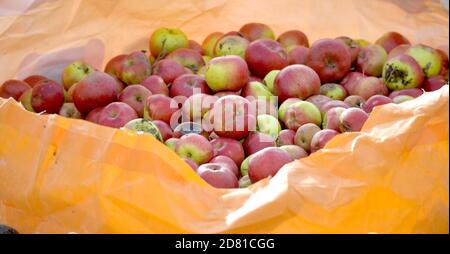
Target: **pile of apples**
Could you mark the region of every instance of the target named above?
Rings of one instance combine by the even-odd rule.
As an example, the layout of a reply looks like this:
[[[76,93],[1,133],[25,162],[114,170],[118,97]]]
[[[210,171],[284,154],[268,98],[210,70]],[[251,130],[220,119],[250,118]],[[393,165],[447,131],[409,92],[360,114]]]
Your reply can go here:
[[[310,46],[307,36],[299,30],[286,31],[276,38],[270,26],[259,23],[248,23],[239,30],[226,33],[215,32],[206,37],[201,45],[190,39],[179,29],[159,28],[151,34],[148,51],[138,51],[114,57],[107,63],[103,72],[86,63],[76,61],[67,66],[62,73],[62,84],[36,74],[23,80],[7,80],[0,88],[0,97],[17,99],[28,111],[83,119],[98,124],[116,128],[125,128],[141,133],[152,135],[172,149],[192,167],[199,176],[214,187],[223,188],[245,187],[267,177],[274,176],[283,165],[320,150],[332,138],[342,132],[360,131],[374,107],[389,103],[401,103],[419,96],[425,91],[434,91],[448,83],[448,56],[444,51],[420,44],[412,45],[407,38],[396,32],[389,32],[383,35],[373,44],[361,39],[353,39],[344,36],[333,39],[320,39]]]

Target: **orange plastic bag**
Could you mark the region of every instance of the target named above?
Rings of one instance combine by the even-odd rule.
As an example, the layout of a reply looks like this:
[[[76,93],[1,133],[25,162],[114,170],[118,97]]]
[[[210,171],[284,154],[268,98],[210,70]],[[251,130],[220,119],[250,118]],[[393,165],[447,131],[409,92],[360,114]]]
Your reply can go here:
[[[361,132],[338,135],[322,150],[306,158],[286,165],[275,177],[261,181],[246,189],[223,190],[212,188],[204,182],[175,154],[152,137],[100,126],[81,120],[72,120],[54,115],[43,116],[28,112],[12,100],[0,100],[0,224],[7,224],[24,233],[239,233],[448,233],[449,204],[448,111],[449,89],[445,85],[441,90],[423,95],[417,99],[399,105],[391,104],[376,108]],[[12,77],[22,78],[32,73],[42,74],[59,80],[60,71],[67,63],[80,58],[100,68],[106,59],[123,52],[146,48],[149,33],[158,26],[180,27],[194,39],[200,40],[210,32],[235,30],[248,20],[269,23],[277,32],[297,27],[307,33],[312,41],[320,37],[345,35],[373,40],[387,30],[397,30],[416,42],[422,42],[448,50],[448,14],[434,1],[414,1],[414,5],[400,8],[399,1],[238,1],[150,1],[143,6],[141,1],[20,1],[23,6],[15,6],[17,2],[8,0],[0,5],[0,64],[2,68],[1,81]],[[337,13],[344,13],[340,18],[331,18]]]

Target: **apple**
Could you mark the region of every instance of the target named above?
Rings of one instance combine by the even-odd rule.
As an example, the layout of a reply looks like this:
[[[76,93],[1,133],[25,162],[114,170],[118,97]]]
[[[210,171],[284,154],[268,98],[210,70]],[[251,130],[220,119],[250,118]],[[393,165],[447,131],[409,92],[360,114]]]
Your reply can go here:
[[[411,46],[410,44],[402,44],[397,46],[390,51],[388,55],[387,60],[394,58],[398,56],[406,53],[407,51]]]
[[[409,48],[405,53],[415,59],[422,69],[425,74],[427,78],[438,75],[440,73],[442,66],[442,58],[439,52],[432,48],[428,46],[422,44],[418,44]]]
[[[344,110],[340,115],[339,120],[340,118],[340,131],[343,132],[349,132],[360,131],[365,123],[369,116],[365,111],[359,108],[355,108],[351,107],[353,108],[344,109]]]
[[[148,89],[141,85],[132,85],[128,86],[119,94],[118,99],[120,102],[124,102],[130,106],[138,113],[139,117],[142,117],[146,101],[148,97],[152,95],[152,94]]]
[[[22,93],[22,94],[19,98],[19,100],[25,109],[31,112],[35,112],[31,104],[32,88],[29,88],[29,89]]]
[[[201,121],[204,115],[210,110],[211,110],[214,104],[218,99],[217,97],[201,93],[199,94],[194,94],[187,99],[183,104],[182,109],[182,121],[190,121],[197,122]]]
[[[359,53],[357,59],[356,67],[358,71],[370,76],[380,77],[382,73],[383,66],[386,61],[388,56],[384,48],[376,44],[372,44],[362,49]]]
[[[352,95],[345,98],[344,103],[348,104],[351,107],[361,108],[363,104],[364,104],[366,100],[362,97],[358,95]]]
[[[291,46],[296,45],[307,47],[309,47],[309,42],[307,36],[302,32],[298,30],[289,30],[279,35],[279,36],[277,40],[283,47],[287,49]]]
[[[225,164],[217,163],[206,163],[208,164],[200,165],[197,169],[197,174],[205,181],[212,186],[216,188],[235,188],[239,187],[239,183],[237,177],[227,168]]]
[[[197,172],[198,166],[195,162],[189,159],[182,159],[196,172]]]
[[[286,127],[296,132],[298,128],[304,124],[309,123],[313,123],[319,126],[321,125],[322,121],[321,113],[319,109],[313,104],[309,102],[305,101],[299,101],[301,102],[296,102],[288,107],[284,118],[284,122]]]
[[[251,183],[250,179],[248,175],[246,175],[242,177],[239,180],[239,188],[245,188],[250,186],[251,184]]]
[[[31,86],[27,83],[23,81],[17,80],[6,80],[0,87],[0,97],[5,98],[9,98],[11,97],[17,101],[18,101],[20,97],[23,93],[29,89],[31,89]]]
[[[201,93],[202,94],[209,94],[210,90],[206,82],[205,78],[199,75],[191,74],[183,74],[175,79],[172,84],[170,88],[170,97],[175,97],[179,96],[182,103],[187,99],[193,95]]]
[[[243,147],[245,151],[247,156],[248,156],[257,152],[267,147],[275,147],[276,145],[275,138],[267,134],[259,132],[251,132],[245,140],[243,144]]]
[[[320,79],[316,72],[308,66],[302,65],[291,65],[282,69],[276,76],[274,83],[273,92],[274,95],[278,96],[278,101],[283,102],[289,98],[296,98],[305,99],[309,97],[320,93]]]
[[[295,145],[285,145],[278,148],[280,148],[281,149],[289,153],[289,154],[293,160],[296,160],[307,157],[308,155],[308,154],[304,149],[299,146]]]
[[[365,77],[366,77],[363,73],[357,72],[349,72],[340,83],[345,88],[347,92],[351,94],[353,91],[353,89],[359,81],[361,79]]]
[[[264,77],[263,82],[271,93],[273,93],[273,89],[275,78],[280,71],[281,70],[272,70]]]
[[[301,101],[303,101],[297,98],[288,98],[284,102],[283,101],[279,107],[278,112],[278,118],[280,121],[284,121],[285,114],[289,106],[297,102]]]
[[[122,64],[120,71],[120,79],[124,82],[129,85],[134,84],[141,84],[147,77],[151,75],[152,68],[149,59],[146,54],[140,51],[136,51],[128,55],[123,59]]]
[[[177,138],[179,138],[187,134],[198,134],[203,136],[208,139],[209,133],[209,132],[203,129],[201,124],[194,122],[184,122],[177,125],[173,128],[173,136]]]
[[[392,99],[393,103],[398,104],[411,100],[415,99],[414,98],[414,97],[406,95],[401,95],[397,96]]]
[[[308,59],[310,53],[310,49],[306,47],[302,46],[295,45],[287,49],[288,59],[289,65],[298,64],[305,64],[307,59]]]
[[[332,108],[337,107],[350,108],[350,106],[344,102],[342,101],[336,100],[332,100],[322,105],[319,109],[321,113],[322,117]]]
[[[76,83],[72,85],[66,93],[65,91],[65,101],[68,102],[73,102],[73,93],[78,83]]]
[[[159,28],[153,32],[150,38],[149,46],[151,53],[153,57],[158,58],[163,57],[175,50],[179,48],[187,48],[189,44],[186,36],[180,29],[174,28]]]
[[[214,94],[215,97],[219,98],[229,95],[240,95],[240,92],[241,90],[237,91],[224,91],[218,92]]]
[[[165,59],[170,59],[175,61],[182,65],[183,67],[187,68],[194,73],[196,73],[201,67],[205,65],[205,63],[201,54],[200,55],[197,51],[187,48],[181,48],[175,50],[168,55],[167,55]]]
[[[164,143],[168,148],[174,151],[175,151],[176,145],[177,141],[178,143],[179,138],[171,138],[167,139]]]
[[[171,84],[177,77],[182,75],[186,73],[186,72],[183,66],[177,62],[173,60],[169,59],[165,59],[157,61],[153,67],[153,74],[156,75],[160,76],[166,84]]]
[[[380,38],[376,40],[375,44],[377,44],[383,47],[386,51],[388,53],[393,49],[399,45],[404,44],[411,44],[408,39],[399,33],[397,32],[388,32],[384,34],[380,37]]]
[[[261,83],[264,81],[260,78],[256,76],[250,75],[249,77],[249,81],[247,82],[251,82],[255,81]]]
[[[334,100],[344,100],[347,96],[347,92],[343,86],[338,84],[332,83],[325,83],[327,84],[323,84],[320,88],[320,94],[323,95],[324,95]]]
[[[250,101],[253,101],[259,99],[263,99],[269,102],[273,95],[268,89],[265,85],[260,82],[256,81],[251,81],[246,84],[243,88],[241,94],[242,97],[244,97]]]
[[[245,38],[251,42],[260,39],[268,39],[275,40],[275,35],[273,31],[270,27],[265,24],[259,23],[249,23],[242,26],[239,31]]]
[[[62,75],[62,81],[65,89],[67,90],[74,84],[80,81],[86,77],[88,75],[94,72],[95,68],[88,64],[80,61],[75,61],[64,68]]]
[[[304,149],[305,151],[310,152],[311,150],[311,142],[313,137],[315,133],[321,131],[320,127],[315,124],[311,123],[308,123],[303,125],[298,128],[294,137],[294,144]]]
[[[214,152],[214,156],[221,156],[219,155],[225,156],[230,158],[234,161],[237,166],[241,165],[241,164],[245,157],[245,154],[244,149],[240,142],[236,140],[229,138],[224,138],[220,137],[215,139],[210,141],[210,142],[213,147]]]
[[[313,153],[325,147],[325,146],[332,138],[338,134],[339,134],[337,131],[329,129],[324,129],[326,130],[321,130],[315,133],[311,140],[311,153]]]
[[[289,64],[287,53],[279,43],[273,40],[265,39],[260,39],[250,43],[245,53],[245,59],[251,72],[255,75],[259,77],[264,78],[270,71],[275,70],[282,69]]]
[[[213,59],[208,63],[207,68],[205,75],[205,78],[208,85],[213,92],[226,91],[237,91],[241,89],[245,86],[249,79],[249,72],[247,64],[242,58],[235,56],[224,56],[220,57],[217,57]]]
[[[214,48],[214,56],[225,56],[230,55],[239,56],[242,60],[245,56],[245,53],[248,47],[249,43],[249,41],[243,37],[239,35],[230,34],[226,34],[219,38]]]
[[[278,113],[277,102],[276,97],[270,97],[270,99],[260,98],[251,101],[250,107],[250,111],[252,115],[258,116],[264,114],[271,115],[277,117]]]
[[[436,49],[437,53],[439,53],[440,56],[442,61],[441,64],[442,67],[441,68],[440,75],[445,75],[446,72],[448,72],[449,66],[449,59],[448,54],[444,51],[440,49]]]
[[[98,117],[98,122],[99,124],[115,128],[119,128],[124,126],[130,121],[139,117],[135,110],[127,104],[122,102],[112,102],[106,106],[100,113]]]
[[[194,133],[184,134],[176,143],[175,151],[180,157],[192,160],[199,165],[203,164],[209,161],[213,158],[213,147],[210,143],[204,136]]]
[[[154,120],[161,120],[171,125],[171,119],[173,114],[179,110],[177,102],[171,98],[160,94],[155,94],[157,95],[152,95],[147,98],[144,114],[144,118]]]
[[[257,116],[256,120],[257,124],[257,131],[261,133],[263,133],[269,135],[275,139],[277,139],[278,135],[281,130],[281,126],[277,118],[271,115],[266,114],[262,114]]]
[[[369,45],[370,45],[372,44],[368,41],[364,39],[358,38],[359,39],[355,39],[355,40],[359,45],[361,48],[365,47]]]
[[[317,94],[319,95],[314,95],[307,98],[306,101],[313,103],[314,105],[320,109],[324,104],[328,102],[334,100],[329,97],[321,94]]]
[[[98,119],[101,112],[104,108],[105,107],[98,107],[100,108],[96,108],[90,111],[85,118],[86,121],[89,121],[94,123],[98,123]]]
[[[436,75],[425,80],[424,84],[423,85],[423,89],[428,92],[438,90],[443,86],[449,83],[445,80],[443,76],[439,75]]]
[[[202,55],[204,54],[202,46],[197,42],[193,40],[188,40],[188,48],[193,50],[197,52],[198,54]]]
[[[389,98],[393,99],[395,97],[401,95],[407,95],[416,98],[422,95],[425,92],[421,89],[417,88],[413,88],[409,89],[406,89],[394,91],[389,94]]]
[[[31,88],[35,86],[39,81],[43,80],[47,80],[48,78],[45,77],[40,75],[32,75],[28,77],[23,80],[25,82],[30,85]]]
[[[104,72],[116,77],[119,79],[123,64],[124,59],[128,56],[125,54],[120,54],[122,55],[118,55],[109,60],[105,67],[105,68]]]
[[[163,139],[160,131],[158,127],[151,121],[141,118],[136,118],[138,119],[133,119],[126,123],[123,127],[134,131],[138,133],[144,133],[152,135],[155,138],[159,141],[163,142]],[[104,108],[106,109],[108,106]]]
[[[163,141],[166,141],[174,136],[173,130],[171,128],[166,122],[159,120],[153,120],[152,122],[158,129],[159,130]]]
[[[277,146],[279,147],[287,145],[293,145],[294,143],[294,139],[296,132],[292,130],[288,129],[284,129],[279,132],[276,142]]]
[[[323,129],[331,129],[339,132],[341,131],[340,128],[341,122],[340,117],[342,113],[346,110],[346,108],[340,107],[335,107],[333,108],[332,108],[325,113],[322,125]]]
[[[42,80],[32,88],[31,100],[31,104],[35,112],[44,112],[49,114],[58,113],[64,103],[64,90],[62,86],[56,82],[51,80]],[[24,83],[28,86],[29,88],[28,84]]]
[[[351,55],[351,62],[354,63],[355,63],[358,57],[359,51],[360,53],[361,48],[358,42],[354,40],[349,37],[345,36],[340,36],[335,39],[340,41],[345,45],[346,45]]]
[[[218,163],[225,164],[227,168],[233,172],[236,176],[237,177],[239,176],[240,172],[237,166],[233,160],[226,156],[220,155],[213,158],[213,159],[208,162],[211,163]]]
[[[209,34],[204,40],[202,43],[202,46],[204,54],[211,57],[215,56],[214,49],[217,42],[224,34],[220,32],[216,32]]]
[[[424,74],[420,66],[415,59],[408,55],[401,55],[391,59],[386,62],[383,68],[382,77],[384,83],[389,89],[394,90],[399,90],[411,88],[416,88],[421,86],[424,79]]]
[[[372,96],[378,94],[384,95],[388,95],[389,91],[385,84],[381,81],[381,79],[374,77],[365,77],[361,79],[357,82],[357,83],[353,88],[350,94],[353,95],[358,95],[365,99],[366,100]]]
[[[151,75],[144,80],[141,85],[145,87],[153,94],[161,94],[167,96],[169,96],[169,89],[163,79],[159,76],[155,75]]]
[[[99,107],[105,106],[112,102],[117,100],[117,85],[114,79],[109,75],[105,73],[96,71],[90,74],[83,79],[78,83],[73,91],[73,101],[78,110],[83,114],[86,114],[92,110]]]
[[[310,53],[306,62],[306,64],[314,70],[318,75],[323,83],[327,83],[331,82],[340,81],[350,70],[352,62],[350,50],[341,41],[334,39],[322,39],[313,43],[312,47],[310,49]]]
[[[369,113],[372,112],[373,108],[376,106],[392,103],[392,99],[383,95],[375,95],[371,97],[370,97],[363,106],[362,108],[365,112]]]
[[[248,167],[249,161],[251,157],[251,155],[247,157],[246,157],[241,164],[240,168],[240,172],[242,176],[248,176]]]
[[[60,115],[68,118],[81,119],[82,117],[81,113],[77,110],[74,103],[64,103],[61,108],[58,114]]]
[[[286,164],[293,161],[289,153],[279,148],[275,147],[268,147],[254,154],[249,161],[248,174],[252,184],[267,177],[273,176]]]

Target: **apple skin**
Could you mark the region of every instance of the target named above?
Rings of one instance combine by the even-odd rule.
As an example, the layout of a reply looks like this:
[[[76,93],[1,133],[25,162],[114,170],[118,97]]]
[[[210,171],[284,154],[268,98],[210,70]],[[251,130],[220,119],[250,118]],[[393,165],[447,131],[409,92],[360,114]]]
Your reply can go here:
[[[289,154],[293,160],[296,160],[307,157],[308,155],[308,154],[304,149],[299,146],[295,145],[285,145],[278,148],[280,148],[281,149],[289,153]]]
[[[326,144],[335,136],[339,134],[337,131],[329,129],[324,129],[326,130],[321,130],[314,134],[311,141],[311,153],[313,153],[325,147]]]
[[[240,57],[242,60],[245,56],[245,53],[249,45],[249,41],[243,37],[239,35],[230,34],[226,34],[219,38],[215,45],[214,50],[214,56],[225,56],[232,55]]]
[[[163,142],[163,139],[160,131],[158,127],[151,121],[141,118],[137,118],[131,120],[124,125],[125,128],[128,129],[132,130],[138,133],[144,133],[152,135],[152,136],[158,140],[158,141]]]
[[[145,105],[145,103],[148,97],[152,95],[152,94],[148,89],[141,85],[131,85],[129,86],[128,86],[119,94],[118,99],[120,102],[124,102],[130,106],[138,113],[139,117],[142,117]]]
[[[322,116],[324,116],[328,111],[329,110],[333,108],[338,107],[349,108],[350,106],[344,102],[342,101],[336,100],[332,100],[324,104],[323,105],[323,106],[319,108],[320,111]]]
[[[299,127],[294,137],[294,144],[304,149],[305,151],[310,152],[311,150],[311,142],[313,137],[315,133],[321,131],[320,127],[314,124],[310,123],[303,125]]]
[[[363,73],[357,72],[349,72],[343,79],[340,84],[344,87],[349,94],[353,93],[353,89],[359,81],[361,79],[365,77],[366,77]]]
[[[380,77],[382,73],[383,66],[386,61],[388,56],[384,48],[376,44],[372,44],[362,49],[359,53],[357,59],[356,67],[358,71],[370,76]]]
[[[276,143],[274,138],[271,136],[267,134],[259,132],[251,132],[245,140],[243,144],[243,147],[247,156],[251,155],[267,147],[276,147]]]
[[[173,114],[179,110],[177,102],[171,98],[160,94],[155,94],[157,95],[152,95],[147,98],[144,116],[147,120],[146,112],[148,114],[148,118],[152,120],[161,120],[171,125],[171,119]]]
[[[35,112],[41,112],[45,111],[45,113],[50,114],[58,113],[64,103],[64,90],[62,86],[56,82],[51,80],[42,80],[32,88],[31,104]]]
[[[245,59],[251,72],[255,75],[263,79],[270,71],[275,70],[282,69],[289,64],[288,57],[287,53],[279,43],[273,40],[264,39],[260,39],[250,43],[245,53]]]
[[[118,93],[117,92],[117,86],[116,82],[113,77],[108,74],[101,72],[96,71],[90,74],[78,83],[73,91],[73,101],[78,110],[83,114],[87,114],[93,109],[105,106],[112,102],[117,100]]]
[[[278,42],[286,49],[294,45],[304,46],[305,47],[309,47],[309,42],[307,36],[302,32],[298,30],[289,30],[279,35],[277,39]]]
[[[364,39],[358,38],[359,39],[354,39],[359,45],[361,48],[365,47],[369,45],[370,45],[372,44],[368,41]]]
[[[444,51],[440,49],[436,49],[437,53],[439,53],[440,56],[442,61],[441,64],[441,70],[439,74],[443,76],[444,76],[447,71],[448,73],[449,65],[449,59],[448,54]]]
[[[185,135],[193,133],[194,134],[198,134],[203,136],[206,138],[210,137],[209,136],[209,132],[203,129],[202,130],[202,125],[200,123],[192,122],[184,122],[177,125],[173,128],[173,136],[177,138],[180,138]]]
[[[361,108],[363,104],[364,104],[366,100],[362,97],[357,95],[352,95],[345,98],[344,103],[348,104],[351,107]]]
[[[288,59],[289,65],[298,64],[305,64],[308,58],[310,53],[310,49],[306,47],[302,46],[295,45],[287,49]]]
[[[175,50],[168,55],[167,55],[165,59],[170,59],[175,61],[182,65],[183,67],[187,68],[194,73],[196,73],[201,67],[205,65],[205,63],[201,54],[200,55],[197,51],[187,48],[181,48]]]
[[[173,137],[174,135],[173,131],[169,125],[165,122],[160,120],[152,120],[153,124],[158,128],[161,134],[162,140],[165,141]]]
[[[76,108],[74,103],[64,103],[61,108],[58,114],[65,117],[69,118],[78,119],[82,119],[82,115],[81,114]]]
[[[214,104],[218,99],[217,97],[206,94],[201,93],[199,94],[194,94],[187,99],[183,104],[182,109],[182,121],[187,121],[200,122],[205,114],[210,110],[211,110]]]
[[[284,129],[279,132],[276,142],[277,146],[279,147],[287,145],[293,145],[294,143],[294,139],[296,132],[292,130],[288,129]]]
[[[249,156],[244,159],[246,160],[243,160],[241,164],[240,169],[241,176],[248,176],[248,171],[249,161],[251,157],[252,156]]]
[[[293,161],[289,153],[279,148],[275,147],[268,147],[252,155],[251,159],[249,161],[248,174],[252,184],[267,177],[276,175],[277,172],[286,164]]]
[[[215,56],[214,51],[215,46],[217,42],[224,34],[220,32],[215,32],[210,34],[203,40],[202,45],[203,51],[206,56],[214,57]]]
[[[209,163],[220,163],[225,164],[227,168],[233,172],[236,176],[237,177],[239,177],[240,173],[240,172],[237,166],[233,160],[227,156],[219,155],[210,160]]]
[[[241,96],[246,98],[247,100],[252,101],[259,99],[263,99],[269,102],[271,98],[273,95],[268,89],[265,85],[260,82],[256,81],[249,81],[243,88],[241,94]],[[259,98],[262,97],[264,98]]]
[[[327,111],[327,112],[324,117],[322,125],[323,129],[331,129],[336,131],[341,132],[340,125],[341,125],[341,121],[340,117],[342,114],[346,109],[341,107],[334,107]]]
[[[159,28],[153,32],[150,38],[149,45],[150,50],[153,57],[157,58],[159,57],[163,57],[175,50],[179,48],[187,48],[189,44],[186,36],[180,29],[174,28]]]
[[[274,82],[273,93],[274,95],[278,96],[278,101],[283,102],[289,98],[296,98],[305,99],[309,97],[320,93],[320,79],[316,72],[308,66],[302,65],[290,65],[281,70],[276,77]]]
[[[393,99],[395,97],[401,95],[407,95],[416,98],[422,95],[425,92],[421,89],[417,88],[412,88],[410,89],[406,89],[394,91],[390,93],[389,98]]]
[[[119,78],[122,70],[122,66],[124,59],[128,56],[125,54],[120,54],[122,55],[118,55],[109,60],[105,67],[105,68],[104,72],[116,77]]]
[[[353,88],[351,93],[349,94],[354,95],[358,95],[365,99],[366,100],[372,96],[377,94],[384,95],[388,95],[389,91],[385,84],[381,81],[381,79],[374,77],[365,77],[361,79],[360,79]]]
[[[155,75],[151,75],[144,80],[141,85],[145,87],[153,94],[161,94],[167,96],[169,96],[169,89],[163,79],[159,76]]]
[[[370,97],[363,106],[362,108],[365,112],[369,113],[372,112],[373,108],[376,106],[392,103],[392,99],[383,95],[375,95],[371,97]]]
[[[188,40],[188,48],[193,50],[197,52],[198,54],[203,55],[204,53],[202,46],[197,42],[193,40]]]
[[[80,81],[86,77],[88,75],[94,72],[95,68],[88,64],[80,61],[75,61],[64,68],[62,75],[62,81],[65,89],[67,90],[74,84]]]
[[[333,39],[322,39],[313,43],[312,47],[310,49],[310,53],[306,62],[306,64],[314,70],[318,75],[323,83],[328,83],[340,81],[349,72],[352,63],[351,54],[347,46],[342,43],[341,41]]]
[[[214,96],[219,98],[229,95],[240,95],[241,90],[237,91],[221,91],[214,94]]]
[[[193,172],[197,172],[198,166],[195,162],[189,159],[182,159],[195,171]]]
[[[97,123],[98,123],[98,119],[101,112],[104,108],[105,107],[100,107],[92,110],[86,115],[85,120],[90,122]]]
[[[384,66],[382,76],[383,82],[389,89],[394,90],[399,90],[411,88],[417,88],[421,86],[424,79],[424,74],[421,67],[415,60],[415,59],[408,55],[401,55],[387,61]]]
[[[35,112],[31,104],[32,88],[29,88],[29,89],[22,93],[22,94],[19,98],[19,100],[25,109],[31,112]]]
[[[11,97],[17,101],[18,101],[20,97],[23,93],[29,89],[31,89],[31,86],[27,83],[23,81],[17,80],[6,80],[0,87],[0,97],[5,98],[9,98]]]
[[[205,181],[212,186],[216,188],[238,188],[239,184],[238,180],[234,173],[226,167],[226,165],[219,163],[208,163],[201,165],[197,168],[197,174]]]
[[[271,93],[273,93],[273,89],[274,83],[276,76],[280,71],[281,70],[272,70],[264,77],[263,82]]]
[[[31,88],[35,86],[39,81],[43,80],[47,80],[49,78],[39,75],[32,75],[28,77],[23,80],[25,82],[30,85]]]
[[[285,114],[284,121],[286,127],[294,131],[296,131],[301,126],[307,123],[313,123],[319,126],[321,125],[322,121],[320,110],[313,104],[309,102],[305,101],[301,101],[293,104],[288,107]]]
[[[354,107],[346,109],[340,114],[340,131],[343,132],[356,132],[361,130],[364,124],[368,118],[369,116],[365,111],[359,108],[352,108]]]
[[[389,60],[398,56],[406,53],[407,51],[411,46],[412,45],[406,44],[402,44],[397,46],[390,51],[388,55],[387,60]]]
[[[65,101],[68,102],[73,102],[73,93],[78,83],[75,83],[75,84],[71,86],[69,90],[67,90],[67,92],[65,94]]]
[[[146,54],[140,51],[136,51],[128,55],[123,59],[122,64],[120,71],[120,79],[124,82],[129,85],[134,84],[141,84],[147,77],[151,75],[152,68],[149,59]]]
[[[380,38],[376,40],[375,44],[377,44],[383,47],[388,54],[392,49],[393,49],[399,45],[403,44],[407,44],[409,45],[411,44],[409,40],[398,32],[388,32],[384,34],[380,37]]]
[[[338,84],[330,83],[326,83],[328,84],[323,84],[320,88],[320,94],[323,95],[324,95],[334,100],[344,100],[347,96],[347,92],[343,86]]]
[[[393,103],[398,104],[411,100],[412,100],[415,98],[407,95],[400,95],[398,96],[397,96],[392,99]]]
[[[213,58],[208,64],[205,74],[205,79],[208,85],[213,92],[226,91],[237,91],[241,89],[245,86],[249,79],[249,72],[247,64],[242,58],[235,56],[224,56],[220,57]]]
[[[416,61],[422,69],[425,74],[425,77],[428,78],[438,75],[440,73],[442,66],[442,58],[439,52],[432,48],[428,46],[421,44],[416,44],[418,45],[411,46],[405,53],[415,59]]]
[[[186,73],[186,72],[183,66],[177,62],[173,60],[169,59],[163,59],[158,61],[157,61],[153,67],[153,74],[156,75],[160,76],[166,84],[170,84],[178,77]]]
[[[269,99],[265,99],[259,98],[255,100],[251,101],[250,108],[250,114],[251,114],[257,117],[260,115],[270,115],[276,117],[277,117],[278,113],[278,108],[277,106],[278,104],[276,100],[276,97],[272,97]]]
[[[177,141],[178,143],[179,138],[171,138],[167,139],[164,143],[168,148],[174,151],[175,151],[176,145]]]
[[[210,141],[210,142],[213,147],[214,152],[214,156],[221,156],[219,155],[225,156],[230,158],[234,161],[237,166],[241,165],[242,162],[245,158],[245,152],[243,147],[239,141],[229,138],[223,138],[219,137]]]
[[[251,182],[248,176],[249,175],[246,175],[244,176],[239,179],[239,188],[246,188],[250,186],[251,184]]]
[[[261,114],[256,117],[257,131],[271,136],[275,139],[277,138],[279,133],[281,130],[281,126],[277,118],[271,115],[265,114]]]
[[[138,119],[138,115],[132,107],[125,103],[121,102],[112,102],[103,109],[98,117],[98,122],[99,124],[115,128],[120,128],[124,126],[129,122],[134,119]]]
[[[440,88],[448,83],[444,78],[444,77],[440,75],[436,75],[436,76],[431,77],[426,80],[425,81],[423,85],[423,89],[427,92],[435,91],[440,89]]]
[[[346,45],[351,55],[351,60],[352,64],[355,63],[358,57],[361,48],[358,42],[354,40],[349,37],[345,36],[340,36],[335,39],[340,41],[345,45]]]
[[[191,74],[183,74],[175,79],[172,84],[170,88],[170,97],[174,98],[175,97],[180,96],[180,102],[184,103],[184,101],[193,95],[198,93],[205,94],[210,94],[211,92],[206,82],[205,78],[199,75]]]
[[[278,109],[278,118],[281,122],[282,121],[284,120],[285,114],[289,106],[297,102],[301,101],[303,101],[297,98],[289,98],[282,102]]]
[[[183,136],[176,142],[176,147],[175,151],[180,157],[192,160],[198,165],[204,164],[209,161],[213,158],[213,147],[210,143],[204,136],[195,133],[191,133]]]
[[[328,102],[334,100],[329,97],[321,94],[317,94],[319,95],[314,95],[307,98],[306,101],[313,103],[314,105],[320,109],[324,104]]]
[[[247,23],[241,27],[239,31],[245,38],[251,42],[260,39],[268,39],[275,40],[275,35],[273,31],[268,25],[260,23]]]

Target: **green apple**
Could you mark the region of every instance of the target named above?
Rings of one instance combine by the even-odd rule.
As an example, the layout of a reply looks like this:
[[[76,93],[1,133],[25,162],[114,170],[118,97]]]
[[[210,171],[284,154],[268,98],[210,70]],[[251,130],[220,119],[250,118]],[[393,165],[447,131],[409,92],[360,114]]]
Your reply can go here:
[[[345,88],[341,85],[332,83],[326,83],[328,84],[323,84],[320,88],[320,94],[324,95],[332,99],[337,100],[344,100],[347,96],[347,92]]]
[[[288,107],[294,103],[301,101],[302,101],[301,99],[297,98],[290,98],[286,100],[280,105],[280,106],[278,110],[278,118],[280,121],[284,121],[284,119],[285,113]]]
[[[251,157],[251,155],[249,156],[243,160],[240,166],[240,171],[242,176],[244,176],[248,175],[248,171],[249,161]]]
[[[158,58],[163,57],[175,50],[179,48],[187,48],[189,44],[188,40],[186,36],[180,29],[174,28],[159,28],[153,32],[150,38],[150,50],[153,57]]]
[[[31,88],[22,93],[22,94],[19,98],[19,100],[25,109],[31,112],[35,112],[31,104],[32,90]]]
[[[248,175],[246,175],[242,177],[239,180],[239,187],[241,188],[245,188],[251,185],[252,184]]]
[[[291,157],[294,160],[300,159],[308,156],[308,154],[302,147],[295,145],[284,145],[279,148],[287,152]]]
[[[406,54],[409,55],[415,59],[422,69],[426,77],[428,78],[439,74],[442,66],[442,60],[440,54],[434,49],[425,45],[420,44],[410,47],[406,52]]]
[[[64,68],[62,76],[63,85],[66,90],[69,90],[72,85],[80,81],[89,74],[95,71],[95,68],[88,64],[80,61],[75,61]]]
[[[179,139],[177,138],[170,138],[165,141],[165,145],[172,150],[175,151],[176,144]]]
[[[265,85],[260,82],[256,81],[252,81],[247,83],[247,84],[243,89],[241,93],[241,96],[247,98],[251,101],[255,99],[259,99],[259,97],[264,97],[265,100],[270,101],[270,100],[273,95],[268,89]],[[251,97],[249,98],[246,97]]]
[[[320,110],[313,104],[309,102],[305,101],[300,101],[294,103],[287,108],[284,119],[284,122],[287,128],[296,131],[301,126],[307,123],[313,123],[319,126],[322,124],[322,118]]]
[[[394,90],[400,90],[419,87],[422,85],[424,78],[424,73],[419,65],[414,58],[409,55],[403,54],[405,55],[400,55],[389,60],[385,63],[383,67],[382,78],[383,82],[389,89]]]
[[[127,123],[124,127],[131,130],[138,132],[141,132],[149,134],[153,136],[157,139],[162,142],[163,140],[162,136],[158,128],[152,121],[140,118],[136,119],[134,119]]]
[[[281,130],[281,126],[277,118],[271,115],[263,114],[257,116],[257,131],[263,133],[267,134],[271,136],[275,139],[277,139],[278,135]]]
[[[274,83],[276,76],[280,71],[281,70],[272,70],[264,77],[263,81],[264,83],[267,87],[270,92],[273,93],[273,89]]]

